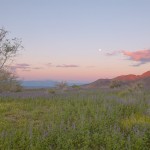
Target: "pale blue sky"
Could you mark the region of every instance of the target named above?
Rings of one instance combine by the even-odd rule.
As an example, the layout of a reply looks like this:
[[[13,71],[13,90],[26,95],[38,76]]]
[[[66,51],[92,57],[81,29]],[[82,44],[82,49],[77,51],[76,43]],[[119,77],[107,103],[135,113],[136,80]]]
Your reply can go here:
[[[72,69],[79,69],[75,72],[86,71],[87,66],[94,66],[92,77],[87,77],[87,80],[93,80],[100,77],[110,77],[124,73],[139,73],[145,71],[149,68],[148,64],[145,64],[139,67],[131,67],[132,62],[125,60],[126,58],[121,56],[107,57],[104,54],[108,52],[121,50],[134,51],[146,49],[150,49],[150,8],[149,10],[150,0],[0,0],[0,26],[11,32],[10,35],[22,38],[25,49],[22,53],[22,57],[18,58],[17,63],[28,63],[34,66],[41,66],[47,63],[51,63],[55,66],[65,64],[71,64],[80,66],[80,68],[69,68]],[[43,68],[43,78],[51,78],[55,79],[55,71],[58,75],[58,68],[53,68],[53,72],[50,71],[46,73]],[[29,74],[35,75],[34,74],[33,70],[20,75],[24,78],[31,78]],[[69,71],[65,69],[59,68],[62,69],[63,78]],[[77,80],[80,78],[78,73],[78,78],[74,77],[70,77],[70,79]],[[97,51],[100,47],[102,51],[101,54]],[[122,72],[116,71],[123,68]],[[59,76],[56,78],[61,79],[61,75]],[[40,72],[42,72],[41,68]]]

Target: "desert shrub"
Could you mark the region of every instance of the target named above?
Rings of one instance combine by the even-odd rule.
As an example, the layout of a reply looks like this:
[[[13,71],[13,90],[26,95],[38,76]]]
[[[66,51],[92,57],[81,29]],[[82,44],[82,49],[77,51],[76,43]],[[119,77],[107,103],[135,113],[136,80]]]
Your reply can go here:
[[[133,88],[135,90],[142,90],[144,86],[143,83],[139,82],[135,84],[134,83]]]
[[[17,81],[17,78],[14,74],[7,70],[1,70],[0,73],[0,92],[7,91],[9,91],[18,92],[22,90],[22,87],[19,81]]]
[[[139,82],[138,84],[137,82],[137,86],[140,90],[141,89],[144,87],[143,83]]]
[[[74,85],[76,84],[72,85],[72,88],[75,89],[80,89],[80,86],[78,85]]]
[[[119,91],[118,94],[119,97],[124,97],[129,94],[129,91],[127,90],[121,90],[123,91]]]
[[[23,89],[23,87],[22,87],[20,82],[16,80],[14,80],[11,85],[11,90],[9,91],[16,92],[21,92]]]
[[[63,81],[59,82],[57,85],[56,83],[56,88],[59,90],[63,91],[67,89],[68,85],[67,82]]]
[[[116,80],[112,80],[110,84],[110,88],[117,88],[121,86],[121,81]]]
[[[130,93],[133,93],[142,91],[143,87],[144,87],[142,83],[140,82],[136,83],[135,83],[127,87],[127,91]]]
[[[131,93],[135,91],[132,86],[130,87],[128,87],[127,90],[130,94]]]
[[[150,146],[150,129],[148,129],[145,134],[144,141],[145,147],[147,147],[146,150],[148,150],[148,149]]]
[[[48,89],[48,93],[53,94],[55,94],[57,92],[53,89]]]
[[[131,128],[136,125],[148,125],[146,124],[150,125],[150,117],[148,116],[137,114],[131,116],[127,118],[126,118],[121,121],[122,127],[127,129]]]

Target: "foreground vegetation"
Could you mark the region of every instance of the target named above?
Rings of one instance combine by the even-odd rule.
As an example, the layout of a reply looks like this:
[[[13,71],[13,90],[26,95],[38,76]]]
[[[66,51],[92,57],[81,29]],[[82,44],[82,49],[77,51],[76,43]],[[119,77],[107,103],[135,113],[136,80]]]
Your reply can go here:
[[[67,92],[52,95],[48,98],[4,98],[0,97],[0,149],[17,149],[21,150],[28,149],[38,150],[55,149],[62,149],[66,150],[75,149],[101,149],[112,150],[110,149],[119,150],[148,150],[150,146],[150,94],[145,91],[131,93],[115,90],[106,91],[96,90],[91,91],[87,90],[88,91]]]

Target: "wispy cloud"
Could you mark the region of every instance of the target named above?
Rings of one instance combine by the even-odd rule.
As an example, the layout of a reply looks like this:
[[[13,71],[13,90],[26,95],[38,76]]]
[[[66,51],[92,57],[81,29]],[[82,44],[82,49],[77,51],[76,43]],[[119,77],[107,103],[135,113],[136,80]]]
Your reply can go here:
[[[80,66],[76,65],[68,65],[65,64],[61,65],[57,65],[56,67],[69,68],[75,68]]]
[[[88,68],[94,68],[96,66],[85,66]]]
[[[37,69],[35,70],[44,69],[41,67],[34,67],[31,69]]]
[[[21,69],[24,70],[29,70],[30,68],[30,64],[24,63],[20,63],[22,64],[17,64],[10,67],[12,71],[13,70]]]
[[[15,67],[21,69],[23,69],[30,68],[30,64],[24,63],[20,64],[16,64]]]
[[[50,67],[52,66],[52,63],[46,63],[45,66]]]
[[[106,53],[107,56],[112,56],[116,55],[120,53],[122,53],[122,51],[120,49],[119,51],[115,51],[109,52]]]
[[[39,70],[37,69],[42,69],[42,67],[32,67],[32,65],[25,63],[19,63],[21,64],[16,64],[10,67],[10,69],[14,71],[17,70],[27,71],[31,71],[32,69]]]
[[[22,71],[28,72],[32,71],[29,69],[23,69]]]

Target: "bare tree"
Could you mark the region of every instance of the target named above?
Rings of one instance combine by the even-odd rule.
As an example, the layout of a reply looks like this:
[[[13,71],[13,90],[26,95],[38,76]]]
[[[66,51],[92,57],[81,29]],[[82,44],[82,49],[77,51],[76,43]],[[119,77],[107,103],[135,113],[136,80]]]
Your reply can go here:
[[[17,39],[18,38],[9,39],[5,38],[7,37],[8,31],[7,31],[3,28],[1,29],[0,30],[0,70],[1,70],[10,62],[11,62],[16,55],[19,50],[23,48],[21,45],[21,40]]]
[[[20,50],[24,47],[21,46],[21,40],[17,39],[18,38],[9,39],[7,38],[8,30],[7,32],[4,28],[0,29],[0,92],[3,91],[19,91],[21,88],[20,84],[16,79],[17,77],[9,70],[8,70],[7,66],[10,66],[10,62],[11,63],[18,52]]]

